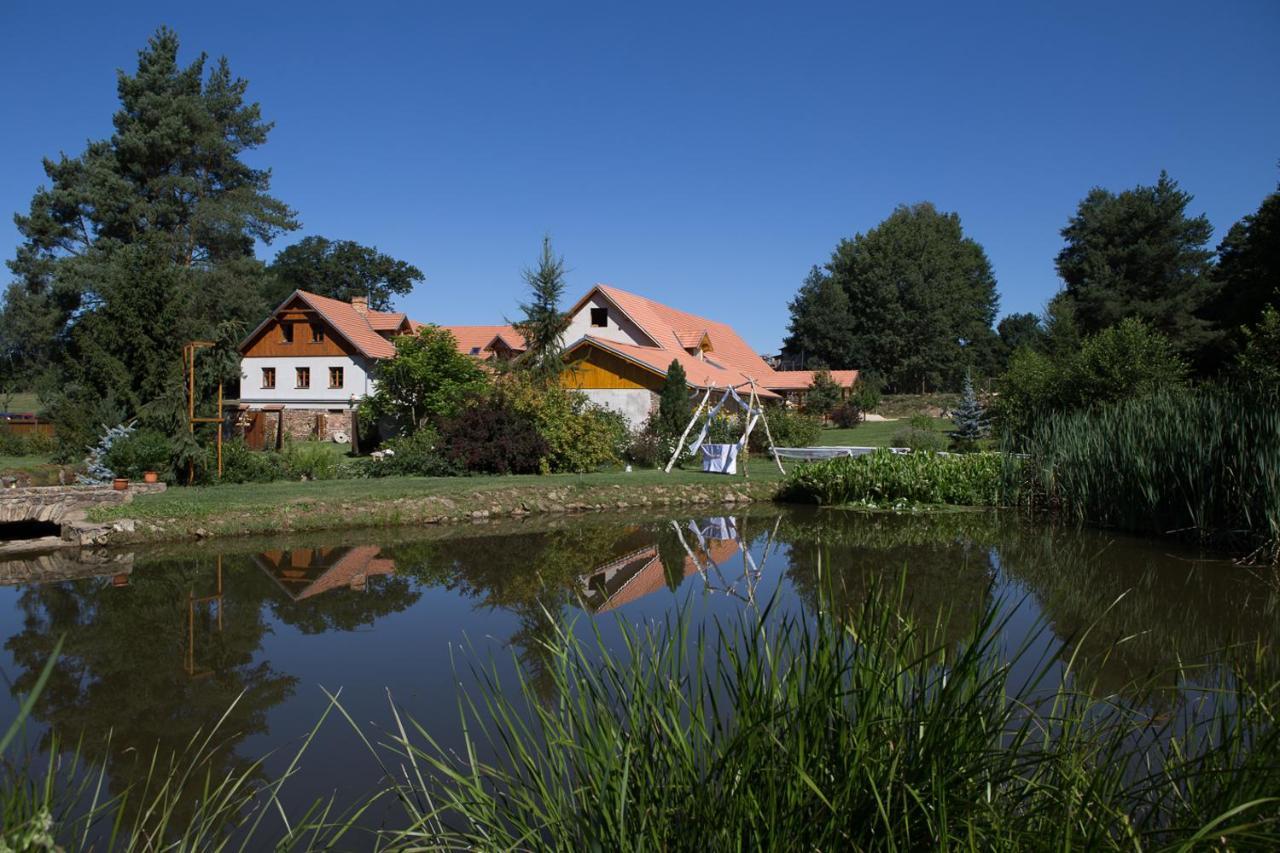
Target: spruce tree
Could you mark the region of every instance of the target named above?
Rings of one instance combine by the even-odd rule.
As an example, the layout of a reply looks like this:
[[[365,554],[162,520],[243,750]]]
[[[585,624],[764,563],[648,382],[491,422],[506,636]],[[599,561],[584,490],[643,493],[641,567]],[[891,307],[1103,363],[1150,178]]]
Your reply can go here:
[[[32,374],[44,374],[42,396],[52,411],[78,411],[110,404],[129,415],[181,384],[181,347],[190,340],[227,338],[227,323],[246,329],[262,318],[261,286],[266,267],[254,257],[254,245],[297,227],[292,210],[269,194],[271,172],[246,164],[244,156],[265,143],[272,124],[263,120],[258,105],[245,100],[247,81],[233,76],[226,58],[209,65],[204,54],[185,67],[178,63],[179,40],[173,31],[161,27],[139,54],[135,74],[118,73],[119,104],[110,138],[89,142],[82,154],[43,162],[49,185],[36,190],[27,214],[14,217],[23,241],[8,264],[14,275],[0,320],[0,344]]]
[[[673,360],[668,368],[666,376],[659,393],[659,404],[656,422],[656,430],[659,436],[666,438],[677,438],[687,425],[691,414],[691,410],[686,373],[678,360]]]
[[[537,267],[532,269],[526,268],[522,274],[531,291],[531,301],[520,305],[525,317],[512,325],[524,339],[526,348],[518,363],[521,368],[546,381],[554,380],[565,369],[562,357],[563,337],[569,318],[559,307],[565,288],[565,266],[563,258],[554,255],[549,237],[543,238],[541,255]]]
[[[958,447],[969,449],[986,434],[987,428],[985,413],[975,393],[971,375],[966,374],[960,403],[952,414],[952,420],[955,428],[952,434]]]

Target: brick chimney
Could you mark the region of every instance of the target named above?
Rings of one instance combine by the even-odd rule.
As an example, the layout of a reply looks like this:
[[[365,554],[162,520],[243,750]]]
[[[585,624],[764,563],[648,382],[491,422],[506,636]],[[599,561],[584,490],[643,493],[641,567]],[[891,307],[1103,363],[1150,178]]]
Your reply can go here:
[[[362,316],[367,316],[368,310],[368,301],[366,296],[357,296],[351,298],[351,305],[356,312]]]

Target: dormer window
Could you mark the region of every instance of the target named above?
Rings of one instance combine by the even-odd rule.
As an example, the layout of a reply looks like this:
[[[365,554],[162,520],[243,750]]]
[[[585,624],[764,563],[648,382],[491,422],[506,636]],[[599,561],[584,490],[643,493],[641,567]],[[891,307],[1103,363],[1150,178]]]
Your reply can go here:
[[[470,355],[474,356],[478,356],[481,352],[481,347],[477,346],[470,347]]]
[[[282,343],[289,344],[293,343],[293,324],[288,322],[283,322],[280,324],[281,338]]]
[[[312,343],[322,343],[325,338],[324,327],[318,324],[311,324],[310,327]]]
[[[608,324],[608,311],[607,307],[596,307],[590,309],[590,323],[593,328],[605,328]]]

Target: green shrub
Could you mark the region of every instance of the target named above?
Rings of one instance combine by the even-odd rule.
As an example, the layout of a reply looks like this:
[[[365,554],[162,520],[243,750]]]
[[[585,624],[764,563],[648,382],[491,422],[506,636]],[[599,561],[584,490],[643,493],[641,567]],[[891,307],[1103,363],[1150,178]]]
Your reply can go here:
[[[663,467],[669,459],[673,448],[673,441],[665,439],[656,434],[656,430],[646,427],[633,434],[625,451],[624,456],[628,461],[638,466],[648,468]]]
[[[332,444],[319,441],[288,442],[282,454],[287,474],[290,479],[310,480],[326,480],[339,478],[341,471],[340,461],[337,450]]]
[[[994,422],[1002,435],[1014,439],[1027,434],[1037,421],[1054,413],[1073,411],[1151,394],[1160,390],[1185,385],[1188,367],[1175,354],[1168,339],[1139,320],[1130,318],[1085,340],[1078,352],[1053,357],[1025,348],[1011,356],[1009,367],[997,383],[999,393],[992,413]]]
[[[531,419],[547,448],[537,468],[543,473],[587,473],[618,462],[628,443],[628,432],[625,420],[618,414],[594,405],[583,393],[553,385],[549,386],[512,377],[496,393],[499,403]]]
[[[891,439],[891,446],[922,451],[931,451],[935,452],[945,450],[948,445],[947,438],[935,428],[933,419],[925,415],[916,414],[910,417],[907,426],[897,429]]]
[[[289,473],[283,455],[272,450],[256,451],[249,448],[242,439],[238,438],[223,443],[223,470],[221,483],[264,483],[287,478]]]
[[[432,427],[423,427],[412,435],[394,438],[383,444],[381,449],[390,453],[379,460],[373,460],[364,467],[370,477],[399,476],[455,476],[464,472],[445,452],[441,445],[439,433]]]
[[[901,502],[977,506],[993,506],[1002,504],[1006,474],[1000,454],[953,455],[924,452],[896,454],[885,449],[870,454],[798,465],[789,472],[779,491],[781,500],[828,505],[859,503],[881,505]]]
[[[831,414],[831,420],[835,427],[845,429],[857,427],[863,420],[864,416],[863,409],[855,402],[849,400],[840,404]]]
[[[770,406],[766,412],[769,427],[776,447],[809,447],[817,445],[821,437],[822,421],[818,418],[806,414],[777,407]],[[758,424],[749,439],[749,448],[753,453],[768,453],[768,444],[764,424]]]
[[[164,479],[172,479],[171,469],[172,447],[169,437],[154,429],[138,429],[112,444],[103,459],[104,464],[118,476],[140,481],[147,470],[156,472]]]

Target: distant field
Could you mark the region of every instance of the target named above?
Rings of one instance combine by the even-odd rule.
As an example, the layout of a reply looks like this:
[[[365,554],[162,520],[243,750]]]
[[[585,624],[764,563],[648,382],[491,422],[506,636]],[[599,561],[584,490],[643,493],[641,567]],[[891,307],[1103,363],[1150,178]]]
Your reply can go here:
[[[892,439],[895,433],[908,426],[907,418],[898,421],[866,422],[852,429],[824,429],[819,440],[819,446],[846,446],[885,447],[892,446]],[[950,419],[942,418],[933,418],[932,423],[935,430],[945,432],[954,428]]]

